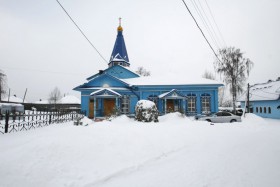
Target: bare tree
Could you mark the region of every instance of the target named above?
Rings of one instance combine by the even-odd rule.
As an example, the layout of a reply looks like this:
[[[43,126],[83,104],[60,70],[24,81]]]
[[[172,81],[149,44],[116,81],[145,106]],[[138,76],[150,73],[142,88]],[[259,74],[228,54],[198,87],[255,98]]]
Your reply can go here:
[[[218,55],[219,59],[217,59],[214,63],[215,68],[216,72],[222,75],[224,82],[230,86],[230,91],[232,95],[233,109],[234,113],[236,111],[236,107],[235,103],[236,103],[237,94],[242,92],[243,91],[243,87],[251,69],[253,65],[253,63],[249,58],[245,58],[244,59],[243,54],[240,50],[241,49],[236,49],[234,47],[230,47],[226,48],[220,49]]]
[[[0,103],[2,100],[3,96],[7,95],[6,94],[7,84],[6,85],[7,81],[6,76],[3,72],[4,71],[0,70]]]
[[[141,66],[142,67],[138,67],[136,71],[136,73],[140,74],[138,75],[146,76],[150,76],[151,75],[150,71],[146,70],[145,68]]]
[[[224,87],[219,87],[218,92],[218,100],[219,106],[223,106],[224,102],[225,94],[225,87],[223,86]],[[212,80],[216,80],[216,78],[213,73],[207,70],[205,70],[205,71],[202,75],[203,78]]]
[[[216,79],[213,73],[207,70],[205,70],[205,71],[202,75],[202,77],[206,79],[215,80]]]
[[[57,103],[61,98],[61,92],[60,91],[56,86],[53,91],[49,94],[49,99],[48,100],[50,104],[52,104],[56,105]]]

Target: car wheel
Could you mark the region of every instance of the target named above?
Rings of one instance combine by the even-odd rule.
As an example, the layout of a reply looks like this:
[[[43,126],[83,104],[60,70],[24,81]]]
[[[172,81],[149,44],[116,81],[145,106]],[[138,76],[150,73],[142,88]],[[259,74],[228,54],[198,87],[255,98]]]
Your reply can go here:
[[[207,122],[211,122],[211,120],[210,119],[206,119]]]
[[[234,119],[233,119],[229,122],[231,123],[238,122]]]

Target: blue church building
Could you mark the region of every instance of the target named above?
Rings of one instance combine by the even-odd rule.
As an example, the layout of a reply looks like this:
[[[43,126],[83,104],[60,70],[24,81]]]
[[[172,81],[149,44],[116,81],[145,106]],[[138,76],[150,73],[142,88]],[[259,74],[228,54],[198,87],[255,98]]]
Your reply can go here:
[[[93,75],[87,78],[85,83],[74,88],[74,90],[81,92],[81,109],[86,111],[86,115],[90,118],[96,118],[109,116],[118,110],[121,113],[129,116],[133,116],[135,112],[135,106],[138,100],[152,100],[156,105],[161,115],[171,112],[178,111],[187,115],[204,114],[214,113],[218,111],[218,87],[223,85],[215,81],[201,78],[201,80],[192,80],[187,78],[183,75],[173,78],[168,77],[163,74],[161,77],[147,76],[142,76],[134,72],[130,68],[130,63],[123,35],[123,29],[120,24],[117,30],[117,36],[113,50],[108,64],[108,68],[100,71]]]

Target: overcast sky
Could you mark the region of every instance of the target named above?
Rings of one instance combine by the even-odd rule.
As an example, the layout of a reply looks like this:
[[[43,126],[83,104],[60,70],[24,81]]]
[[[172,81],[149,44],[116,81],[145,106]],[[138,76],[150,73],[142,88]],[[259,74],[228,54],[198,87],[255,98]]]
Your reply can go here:
[[[107,64],[93,49],[80,33],[55,0],[0,0],[0,68],[7,75],[8,85],[12,93],[22,98],[27,87],[27,100],[32,102],[41,99],[47,99],[50,92],[57,86],[63,94],[72,94],[79,96],[78,92],[71,89],[85,82],[86,78],[98,72],[98,70],[107,68]],[[151,71],[152,75],[165,75],[161,72],[202,75],[205,70],[214,71],[213,65],[214,55],[195,24],[181,0],[143,0],[139,1],[119,0],[59,0],[64,7],[104,57],[109,60],[117,34],[118,18],[122,16],[123,33],[132,69],[142,66]],[[209,6],[225,42],[223,42],[217,28],[216,33],[220,45],[218,46],[212,41],[191,0],[185,0],[216,51],[218,47],[233,46],[244,52],[244,56],[251,59],[255,64],[249,79],[250,83],[264,82],[270,79],[274,80],[280,76],[280,36],[280,0],[237,0],[233,1],[217,0],[206,0]],[[210,21],[211,16],[204,0],[195,0],[197,5],[201,4]],[[215,25],[212,19],[212,26],[215,30]]]

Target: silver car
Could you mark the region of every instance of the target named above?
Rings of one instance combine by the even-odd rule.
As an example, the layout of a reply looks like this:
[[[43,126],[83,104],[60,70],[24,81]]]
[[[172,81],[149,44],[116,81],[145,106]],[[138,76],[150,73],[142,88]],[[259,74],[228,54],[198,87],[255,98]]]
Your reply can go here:
[[[207,116],[202,116],[195,118],[199,120],[206,121],[216,123],[226,123],[241,122],[241,117],[228,112],[217,112],[217,113]]]

